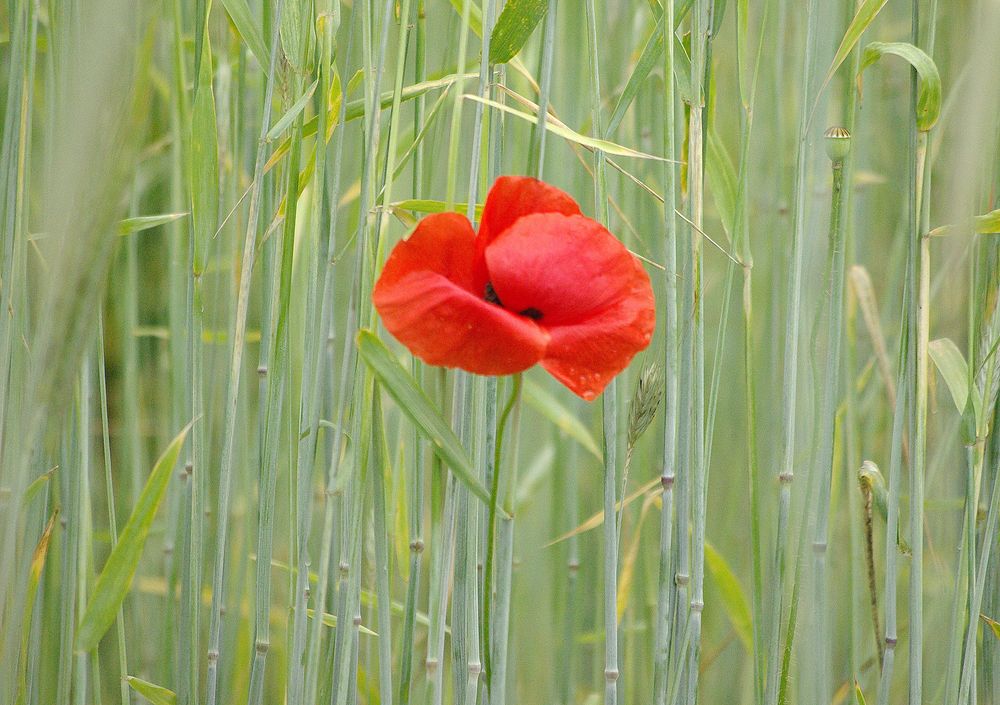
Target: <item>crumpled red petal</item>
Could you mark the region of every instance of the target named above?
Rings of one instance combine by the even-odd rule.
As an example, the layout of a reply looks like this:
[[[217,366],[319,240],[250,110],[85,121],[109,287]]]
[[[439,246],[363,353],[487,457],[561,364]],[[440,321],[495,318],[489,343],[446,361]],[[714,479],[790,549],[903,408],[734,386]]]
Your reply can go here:
[[[486,246],[496,237],[522,217],[535,213],[561,213],[565,215],[575,215],[581,213],[579,206],[568,194],[544,182],[530,177],[510,176],[502,176],[497,179],[487,195],[479,230],[479,237]]]
[[[597,315],[579,324],[555,327],[548,330],[551,337],[541,364],[551,374],[572,391],[587,401],[591,401],[601,393],[610,381],[626,367],[634,356],[649,345],[655,325],[655,314],[651,290],[648,298],[640,291],[642,287],[637,285],[636,296],[623,298]]]
[[[581,214],[579,206],[568,194],[544,182],[530,177],[502,176],[496,180],[487,195],[476,241],[477,261],[475,268],[475,284],[481,288],[489,280],[482,254],[488,245],[521,217],[537,213],[561,213],[565,215]]]
[[[533,320],[512,314],[472,291],[472,271],[475,255],[474,234],[467,220],[458,214],[446,213],[425,217],[409,238],[397,244],[387,261],[373,292],[373,301],[387,330],[417,356],[429,364],[457,368],[484,375],[506,375],[527,369],[541,360],[549,337]]]
[[[613,235],[597,222],[578,215],[571,216],[549,213],[523,217],[487,246],[485,256],[491,282],[505,309],[531,314],[551,336],[542,363],[545,368],[573,391],[585,399],[593,399],[629,362],[636,353],[648,346],[655,326],[655,303],[649,278],[637,260]]]

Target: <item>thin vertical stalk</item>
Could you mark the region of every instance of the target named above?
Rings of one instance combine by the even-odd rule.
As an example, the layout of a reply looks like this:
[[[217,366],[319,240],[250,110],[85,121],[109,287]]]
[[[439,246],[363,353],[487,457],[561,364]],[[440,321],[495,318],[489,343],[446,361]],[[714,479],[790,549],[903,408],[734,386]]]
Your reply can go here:
[[[830,220],[828,266],[828,287],[829,293],[827,349],[823,395],[819,464],[817,470],[819,477],[814,511],[813,558],[814,611],[818,627],[812,641],[815,659],[810,668],[817,702],[825,700],[831,692],[829,663],[830,645],[827,578],[826,574],[831,485],[833,476],[834,452],[841,363],[841,342],[843,325],[844,261],[845,222],[844,217],[844,161],[851,136],[844,128],[832,128],[826,132],[827,146],[832,165],[832,186]]]
[[[778,473],[780,488],[772,586],[773,599],[768,632],[768,674],[766,700],[769,705],[778,703],[781,630],[784,606],[788,535],[788,524],[795,467],[795,437],[798,418],[797,407],[799,327],[802,316],[801,307],[803,261],[803,243],[806,220],[807,178],[809,155],[809,113],[812,102],[812,81],[818,14],[816,0],[807,0],[807,29],[804,44],[801,84],[800,117],[797,142],[794,196],[793,227],[790,256],[791,274],[788,280],[788,303],[784,347],[784,369],[782,395],[782,432],[781,455]]]
[[[385,485],[384,480],[386,468],[385,443],[380,397],[381,393],[376,383],[372,407],[371,471],[373,501],[375,565],[379,637],[378,641],[379,667],[378,688],[380,703],[392,705],[392,647],[390,605],[390,587],[388,537],[386,523]]]
[[[271,109],[278,44],[278,31],[284,0],[277,0],[275,11],[276,18],[270,40],[271,52],[266,79],[260,137],[257,146],[246,231],[242,257],[229,372],[224,413],[215,535],[216,549],[214,560],[206,675],[208,705],[215,705],[218,687],[218,663],[220,656],[223,600],[224,596],[226,555],[229,549],[228,539],[230,501],[232,490],[233,458],[239,402],[239,397],[251,279],[255,259],[258,223],[260,214],[264,159],[267,147],[265,138],[271,122]]]
[[[618,567],[618,534],[616,517],[617,485],[617,383],[613,379],[604,391],[602,397],[604,473],[604,501],[604,594],[603,603],[604,635],[604,705],[616,705],[618,698],[618,679],[620,675],[618,661],[617,575]],[[591,81],[591,120],[595,134],[602,134],[600,75],[596,0],[587,0],[586,12],[588,29]],[[603,151],[595,150],[595,196],[596,214],[600,222],[608,224],[608,208],[605,159]]]
[[[113,550],[118,540],[118,532],[112,470],[110,434],[108,410],[104,330],[103,314],[100,314],[98,325],[98,363],[104,474],[104,480],[111,540],[111,549]],[[119,689],[122,705],[126,705],[130,702],[129,687],[124,677],[128,674],[128,665],[126,637],[123,610],[119,607],[115,620],[116,647],[118,654],[117,660],[119,683]]]
[[[676,205],[676,164],[666,161],[663,168],[664,181],[663,226],[665,250],[664,287],[666,326],[664,348],[665,389],[664,412],[664,436],[661,471],[661,501],[656,630],[655,635],[653,696],[655,705],[665,705],[669,683],[670,625],[671,600],[674,590],[672,556],[673,552],[674,492],[678,454],[677,446],[678,392],[679,379],[678,358],[680,351],[678,326],[677,293],[677,230],[674,212]],[[664,156],[669,160],[675,159],[674,48],[674,0],[665,0],[662,20],[664,51],[663,122]]]
[[[420,592],[424,541],[424,477],[425,467],[422,438],[419,431],[414,425],[411,435],[413,464],[412,473],[407,474],[408,535],[409,539],[410,561],[404,615],[398,700],[401,705],[409,705],[414,683],[412,667],[415,649],[414,636],[418,596]],[[426,36],[424,0],[417,0],[415,10],[415,21],[414,82],[419,83],[425,77]],[[422,140],[416,147],[413,159],[413,193],[418,196],[422,191],[422,179],[424,147]],[[425,100],[422,95],[416,99],[414,111],[414,135],[419,134],[424,124]],[[419,380],[422,375],[418,359],[413,357],[413,376]]]

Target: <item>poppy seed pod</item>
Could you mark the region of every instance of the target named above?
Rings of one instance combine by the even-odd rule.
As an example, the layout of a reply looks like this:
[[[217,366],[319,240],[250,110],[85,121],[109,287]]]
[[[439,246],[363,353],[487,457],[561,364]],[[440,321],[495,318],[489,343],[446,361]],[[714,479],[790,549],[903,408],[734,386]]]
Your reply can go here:
[[[488,193],[478,234],[465,217],[457,213],[432,214],[421,220],[411,235],[393,248],[374,287],[373,302],[387,330],[425,363],[487,375],[504,375],[523,371],[538,363],[572,391],[586,400],[593,400],[638,352],[649,345],[655,325],[655,305],[650,279],[636,258],[601,224],[582,215],[576,202],[566,193],[534,178],[500,177]]]
[[[832,161],[837,162],[842,162],[847,156],[850,150],[851,138],[851,133],[845,128],[839,126],[829,127],[824,134],[827,154]]]

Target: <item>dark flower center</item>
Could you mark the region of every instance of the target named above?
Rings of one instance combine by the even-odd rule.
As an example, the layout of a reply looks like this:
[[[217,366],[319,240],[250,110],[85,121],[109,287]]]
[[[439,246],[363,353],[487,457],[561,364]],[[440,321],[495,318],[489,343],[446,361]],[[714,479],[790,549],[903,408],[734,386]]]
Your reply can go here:
[[[487,282],[485,286],[484,295],[484,301],[494,304],[503,308],[503,304],[493,287],[491,282]],[[544,314],[536,308],[530,307],[518,312],[518,315],[524,316],[536,321],[541,319]]]

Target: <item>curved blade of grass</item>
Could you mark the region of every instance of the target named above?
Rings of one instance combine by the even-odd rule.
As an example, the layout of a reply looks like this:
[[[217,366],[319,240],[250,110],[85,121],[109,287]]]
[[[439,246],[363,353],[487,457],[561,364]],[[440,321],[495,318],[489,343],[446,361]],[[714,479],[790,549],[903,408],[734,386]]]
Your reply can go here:
[[[825,89],[839,68],[857,44],[865,30],[869,27],[881,10],[886,5],[888,0],[865,0],[856,13],[845,33],[818,92],[812,111],[814,112]]]
[[[175,705],[177,700],[176,693],[169,689],[144,680],[134,676],[126,676],[125,680],[133,690],[151,703],[151,705]]]
[[[737,194],[737,181],[736,172],[732,161],[714,125],[708,129],[707,140],[706,171],[711,191],[725,231],[731,240],[735,221]]]
[[[525,401],[552,423],[561,431],[581,445],[584,449],[598,460],[602,460],[603,456],[591,433],[575,415],[553,395],[538,384],[526,380],[524,386],[524,395]]]
[[[491,64],[500,64],[508,62],[518,53],[548,9],[548,0],[508,0],[503,9],[490,36],[489,60]]]
[[[470,457],[454,432],[431,401],[417,384],[409,373],[375,334],[368,330],[360,330],[356,339],[361,358],[375,375],[379,382],[432,445],[435,453],[451,468],[457,478],[470,489],[473,494],[485,503],[489,503],[489,493],[477,476]]]
[[[156,462],[119,539],[98,577],[90,600],[84,612],[76,638],[76,651],[88,652],[95,648],[103,635],[113,622],[132,581],[152,523],[165,492],[176,461],[192,424],[188,423],[174,438]]]
[[[400,101],[405,102],[418,97],[432,90],[446,87],[456,82],[477,77],[478,73],[466,73],[462,74],[450,74],[441,78],[422,82],[404,87],[401,92]],[[345,123],[361,118],[365,113],[365,98],[360,98],[348,103],[345,108]],[[274,151],[268,159],[264,167],[264,173],[269,172],[281,159],[288,151],[291,145],[291,139],[285,139]],[[316,135],[318,120],[318,116],[314,116],[304,123],[302,129],[302,139]],[[337,111],[332,110],[328,113],[327,120],[328,129],[327,140],[329,140],[338,117]],[[385,92],[380,97],[380,108],[386,108],[392,105],[394,92]],[[349,83],[348,94],[352,88]]]
[[[302,112],[312,97],[318,85],[318,80],[311,83],[306,89],[301,97],[288,109],[268,132],[266,136],[268,141],[274,140],[290,127],[295,120]]]
[[[877,62],[881,57],[887,54],[896,55],[910,63],[917,72],[920,79],[919,83],[916,106],[916,124],[919,131],[926,132],[934,126],[940,113],[942,98],[942,86],[940,76],[935,63],[924,51],[910,43],[902,42],[872,42],[865,47],[859,71],[859,77],[866,68]]]
[[[666,162],[674,161],[654,155],[647,154],[609,141],[585,136],[563,125],[545,121],[545,128],[551,132],[567,140],[588,148],[613,155]],[[470,94],[463,94],[464,98],[479,102],[519,118],[533,124],[537,124],[537,117],[489,99]]]
[[[169,213],[156,215],[131,217],[118,222],[118,234],[123,236],[153,228],[173,222],[188,215],[187,211],[177,213]]]
[[[599,511],[591,516],[585,521],[578,526],[544,545],[549,547],[578,535],[594,529],[602,525],[604,521],[604,511]],[[656,477],[638,488],[623,500],[620,500],[615,504],[616,514],[640,497],[654,489],[661,481],[660,477]]]
[[[929,350],[931,357],[945,381],[958,410],[962,413],[966,404],[969,388],[969,375],[968,366],[962,353],[950,338],[941,338],[929,342]]]
[[[752,623],[751,613],[746,593],[732,568],[721,553],[711,543],[706,540],[705,545],[705,553],[706,565],[713,580],[719,591],[723,607],[729,620],[740,639],[747,653],[752,653],[753,646]]]
[[[632,72],[616,104],[611,117],[605,130],[605,137],[609,136],[615,132],[642,85],[658,61],[663,51],[663,16],[661,15],[652,33],[647,40]]]
[[[448,210],[447,205],[443,200],[422,199],[409,199],[392,203],[389,207],[394,210],[403,210],[421,213],[442,213]],[[454,204],[454,211],[461,213],[467,212],[468,204],[463,202],[458,202]],[[481,218],[484,206],[484,204],[476,204],[475,208],[476,218]]]
[[[257,59],[259,65],[266,69],[269,63],[269,55],[261,30],[251,12],[246,0],[222,0],[222,4],[230,18],[237,32]]]

